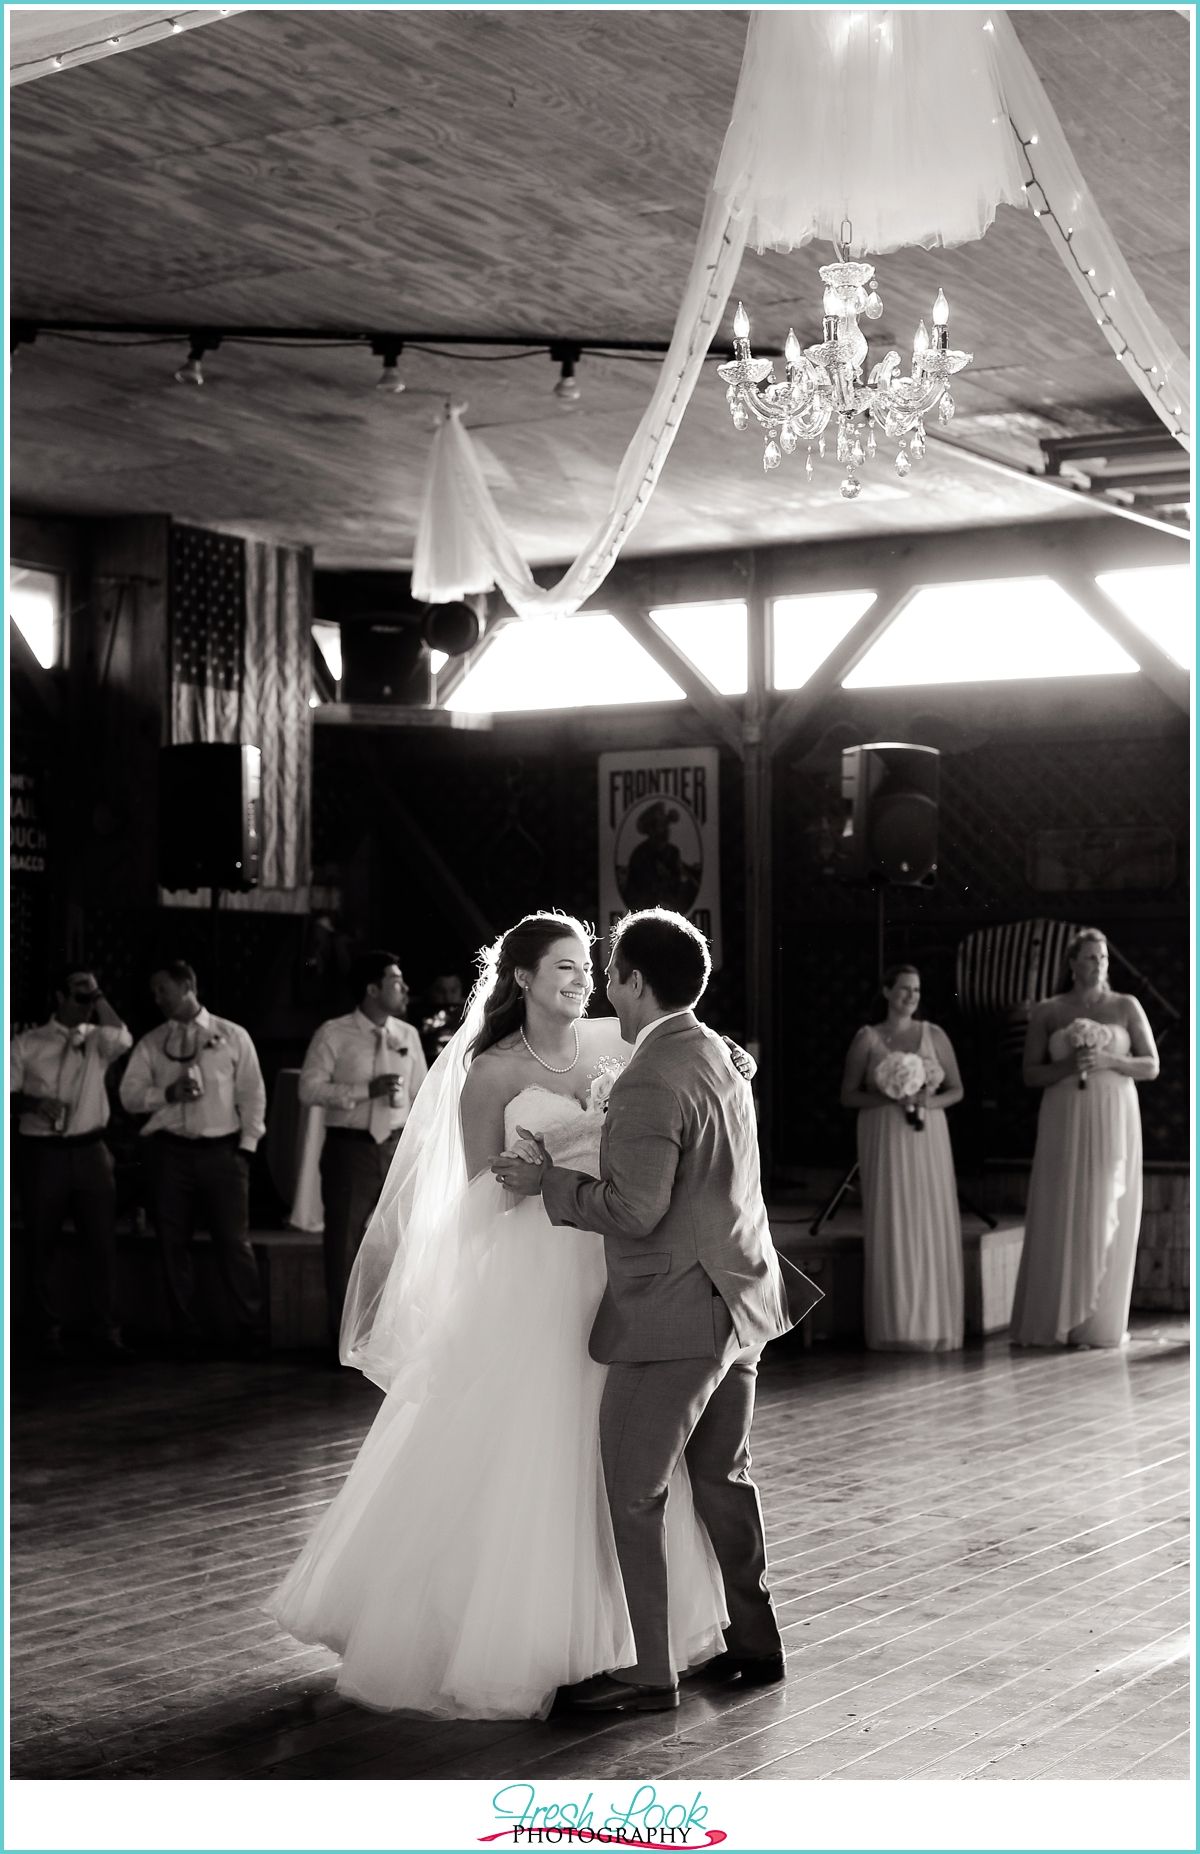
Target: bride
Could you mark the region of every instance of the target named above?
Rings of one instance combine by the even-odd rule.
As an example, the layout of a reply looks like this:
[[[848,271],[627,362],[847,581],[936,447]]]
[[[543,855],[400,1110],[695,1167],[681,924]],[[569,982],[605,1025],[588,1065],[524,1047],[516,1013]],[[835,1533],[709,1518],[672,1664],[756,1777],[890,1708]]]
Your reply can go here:
[[[337,1690],[367,1706],[473,1719],[546,1717],[556,1689],[635,1660],[599,1456],[598,1413],[606,1368],[588,1358],[587,1338],[606,1282],[602,1236],[553,1230],[538,1197],[512,1199],[486,1167],[493,1154],[539,1132],[556,1162],[598,1176],[604,1100],[630,1053],[615,1019],[585,1019],[593,976],[587,932],[571,916],[527,915],[489,951],[463,1022],[418,1095],[351,1279],[342,1328],[342,1355],[388,1393],[350,1474],[267,1609],[294,1637],[330,1646],[343,1657]],[[720,1574],[681,1465],[667,1505],[671,1655],[676,1671],[720,1654],[727,1620]]]

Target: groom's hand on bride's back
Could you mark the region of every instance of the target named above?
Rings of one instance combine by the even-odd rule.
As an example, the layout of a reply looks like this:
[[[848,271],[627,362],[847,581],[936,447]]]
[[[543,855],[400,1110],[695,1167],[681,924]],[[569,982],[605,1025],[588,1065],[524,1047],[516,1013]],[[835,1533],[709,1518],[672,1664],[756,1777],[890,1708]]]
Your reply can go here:
[[[529,1133],[526,1129],[518,1127],[517,1131],[520,1136],[520,1144],[496,1156],[490,1162],[493,1173],[502,1184],[516,1195],[531,1196],[540,1193],[543,1175],[553,1165],[541,1135]]]

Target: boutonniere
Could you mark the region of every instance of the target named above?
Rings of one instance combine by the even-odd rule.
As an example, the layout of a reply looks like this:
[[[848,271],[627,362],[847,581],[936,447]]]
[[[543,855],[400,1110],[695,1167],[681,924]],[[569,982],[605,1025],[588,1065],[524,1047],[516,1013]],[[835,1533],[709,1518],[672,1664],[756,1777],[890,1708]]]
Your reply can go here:
[[[405,1055],[409,1052],[407,1042],[403,1041],[388,1033],[385,1040],[388,1048],[392,1053]]]
[[[202,1051],[219,1048],[223,1046],[227,1040],[224,1033],[217,1032],[206,1041],[201,1047]]]
[[[588,1098],[588,1108],[593,1111],[598,1109],[604,1113],[608,1111],[611,1092],[616,1080],[625,1067],[625,1063],[617,1058],[602,1058],[589,1073],[590,1079]]]

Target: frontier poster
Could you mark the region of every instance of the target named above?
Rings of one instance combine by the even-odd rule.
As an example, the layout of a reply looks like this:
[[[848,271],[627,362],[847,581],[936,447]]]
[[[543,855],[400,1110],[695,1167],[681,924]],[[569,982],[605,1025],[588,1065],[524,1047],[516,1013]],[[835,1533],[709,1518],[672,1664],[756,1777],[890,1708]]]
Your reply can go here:
[[[715,747],[607,752],[599,756],[599,924],[604,935],[625,913],[657,905],[685,914],[709,939],[715,969],[722,964],[719,834],[719,753]]]

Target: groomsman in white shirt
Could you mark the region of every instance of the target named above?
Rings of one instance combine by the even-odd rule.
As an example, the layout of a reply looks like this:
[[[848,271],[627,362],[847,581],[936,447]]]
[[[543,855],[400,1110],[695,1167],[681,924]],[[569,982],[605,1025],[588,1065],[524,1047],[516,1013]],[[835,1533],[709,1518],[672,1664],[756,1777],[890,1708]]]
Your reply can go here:
[[[29,1304],[37,1347],[45,1356],[62,1357],[61,1324],[53,1287],[54,1256],[65,1218],[71,1215],[82,1246],[92,1341],[104,1356],[120,1362],[133,1356],[122,1343],[115,1308],[115,1193],[113,1159],[103,1136],[110,1112],[105,1080],[107,1067],[132,1045],[132,1036],[87,969],[66,971],[56,992],[56,1009],[48,1023],[17,1035],[10,1044],[10,1093],[18,1118],[17,1174],[29,1257]]]
[[[409,999],[398,957],[381,949],[358,956],[352,966],[352,983],[360,1005],[350,1014],[327,1021],[316,1031],[306,1055],[299,1080],[300,1103],[324,1108],[325,1136],[320,1162],[324,1213],[324,1256],[330,1337],[336,1347],[350,1270],[384,1183],[413,1099],[428,1071],[418,1031],[400,1017]]]
[[[170,961],[152,974],[150,991],[166,1022],[142,1038],[134,1049],[120,1087],[120,1097],[128,1112],[150,1116],[142,1131],[150,1150],[153,1215],[160,1241],[168,1298],[178,1335],[186,1347],[198,1347],[202,1338],[193,1312],[194,1288],[191,1246],[198,1212],[210,1232],[216,1257],[232,1301],[240,1352],[259,1357],[267,1351],[264,1306],[257,1263],[248,1236],[249,1160],[265,1130],[265,1089],[256,1050],[246,1029],[211,1013],[199,1002],[195,971],[184,961]]]

